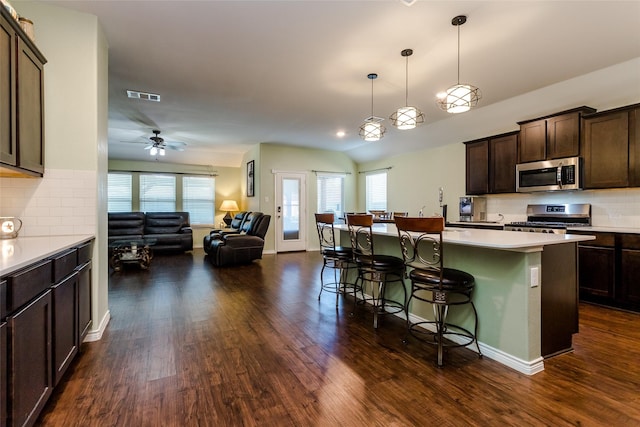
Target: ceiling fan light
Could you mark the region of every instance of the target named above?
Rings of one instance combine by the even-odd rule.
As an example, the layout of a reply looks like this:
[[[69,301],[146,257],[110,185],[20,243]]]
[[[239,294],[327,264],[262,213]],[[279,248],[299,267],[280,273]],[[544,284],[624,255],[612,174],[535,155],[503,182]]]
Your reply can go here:
[[[165,148],[161,147],[160,149],[159,147],[159,155],[161,156],[165,156]]]
[[[158,151],[157,147],[154,146],[149,150],[150,156],[155,156],[158,152]]]

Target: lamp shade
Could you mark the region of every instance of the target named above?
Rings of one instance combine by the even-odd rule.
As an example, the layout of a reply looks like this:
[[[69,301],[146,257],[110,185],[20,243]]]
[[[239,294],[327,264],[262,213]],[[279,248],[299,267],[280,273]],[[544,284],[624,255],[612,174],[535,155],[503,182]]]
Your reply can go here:
[[[446,92],[438,94],[437,104],[444,110],[450,113],[460,113],[465,112],[476,106],[481,96],[480,90],[475,86],[468,84],[456,84],[449,88],[448,88]]]
[[[360,128],[360,136],[366,141],[376,141],[380,140],[383,136],[386,130],[379,121],[368,120]]]
[[[232,200],[224,200],[221,205],[220,208],[221,211],[228,211],[226,212],[233,211],[238,211],[239,209],[237,204],[236,201]]]

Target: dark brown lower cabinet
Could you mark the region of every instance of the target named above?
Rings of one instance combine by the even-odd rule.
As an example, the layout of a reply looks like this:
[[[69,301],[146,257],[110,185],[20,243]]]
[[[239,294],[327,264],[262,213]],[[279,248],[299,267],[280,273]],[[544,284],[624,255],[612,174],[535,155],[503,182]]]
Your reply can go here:
[[[78,353],[79,343],[78,300],[76,296],[78,291],[78,273],[75,272],[52,287],[53,297],[53,346],[54,386],[57,385],[76,354]]]
[[[625,303],[626,307],[640,312],[640,235],[636,234],[626,234],[621,236],[621,252],[620,285],[620,292],[619,299]]]
[[[579,254],[580,266],[579,270],[580,284],[580,297],[588,300],[591,296],[596,297],[601,302],[610,300],[611,302],[614,297],[615,270],[615,248],[611,247],[601,247],[581,245],[579,249]]]
[[[52,363],[52,292],[48,290],[16,313],[8,317],[9,337],[11,352],[9,367],[10,426],[29,426],[33,425],[52,392],[53,386]]]
[[[79,345],[82,343],[88,332],[92,324],[91,311],[91,280],[92,264],[90,260],[77,268],[78,280],[78,292],[79,332]]]
[[[640,312],[640,234],[612,233],[599,233],[579,232],[576,234],[589,234],[597,236],[595,241],[582,242],[579,246],[579,279],[580,299],[614,307]]]
[[[34,424],[52,392],[79,351],[81,342],[91,326],[91,268],[92,240],[73,248],[67,249],[48,258],[36,261],[32,264],[1,278],[0,285],[0,427],[30,426]]]

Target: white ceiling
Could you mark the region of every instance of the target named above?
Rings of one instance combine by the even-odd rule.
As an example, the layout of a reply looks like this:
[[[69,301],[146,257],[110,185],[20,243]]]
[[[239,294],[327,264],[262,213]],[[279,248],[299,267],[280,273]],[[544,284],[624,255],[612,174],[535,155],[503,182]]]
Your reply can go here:
[[[479,86],[483,95],[481,107],[640,56],[640,1],[418,1],[408,7],[405,0],[346,1],[51,1],[46,2],[97,15],[109,42],[109,158],[150,160],[143,144],[157,127],[167,141],[180,141],[188,144],[184,152],[170,151],[161,161],[239,167],[243,153],[259,142],[276,143],[344,151],[356,161],[369,161],[439,143],[429,140],[429,127],[451,117],[435,106],[435,94],[456,83],[457,31],[450,19],[462,13],[469,19],[460,29],[460,80]],[[371,112],[371,83],[366,76],[373,71],[380,75],[374,83],[374,114],[386,118],[405,101],[405,60],[399,53],[407,47],[415,51],[409,59],[409,102],[426,112],[426,124],[412,131],[398,131],[386,119],[387,135],[378,143],[364,143],[357,134],[360,124]],[[161,103],[127,99],[127,88],[161,95]],[[342,139],[335,134],[341,130],[347,133]]]

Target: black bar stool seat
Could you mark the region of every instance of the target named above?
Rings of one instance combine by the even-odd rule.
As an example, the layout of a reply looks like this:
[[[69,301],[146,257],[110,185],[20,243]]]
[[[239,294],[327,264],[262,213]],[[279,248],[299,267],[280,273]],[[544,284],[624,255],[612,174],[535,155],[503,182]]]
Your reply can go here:
[[[460,270],[449,268],[443,268],[442,282],[439,271],[434,269],[426,269],[414,268],[409,274],[409,278],[424,288],[430,290],[437,290],[441,289],[447,291],[469,292],[473,290],[475,283],[474,277],[470,274]]]

